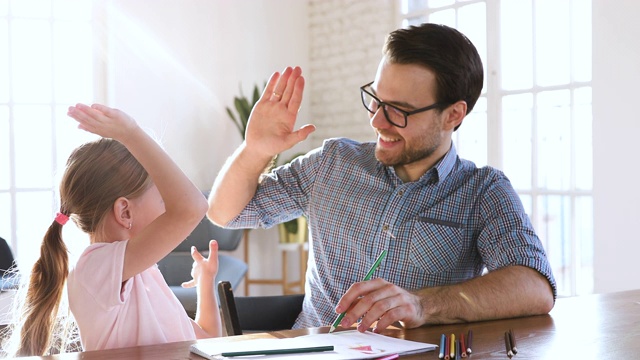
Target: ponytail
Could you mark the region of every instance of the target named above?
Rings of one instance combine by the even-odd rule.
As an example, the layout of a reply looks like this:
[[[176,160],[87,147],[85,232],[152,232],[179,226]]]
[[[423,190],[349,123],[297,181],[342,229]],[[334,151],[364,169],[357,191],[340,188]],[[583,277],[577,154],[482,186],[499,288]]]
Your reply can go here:
[[[27,291],[20,315],[21,321],[15,325],[21,329],[15,329],[13,336],[19,336],[16,354],[18,356],[41,356],[64,351],[65,339],[53,339],[58,327],[58,311],[63,293],[65,284],[68,274],[68,253],[67,248],[61,237],[62,224],[57,220],[52,223],[44,237],[40,250],[40,257],[33,266],[31,273]]]

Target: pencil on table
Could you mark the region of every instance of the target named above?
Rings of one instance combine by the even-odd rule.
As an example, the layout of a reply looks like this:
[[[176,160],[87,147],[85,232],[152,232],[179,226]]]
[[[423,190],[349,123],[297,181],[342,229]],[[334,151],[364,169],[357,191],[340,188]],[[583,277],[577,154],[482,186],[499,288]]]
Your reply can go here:
[[[444,357],[444,354],[446,350],[445,345],[446,347],[446,336],[445,334],[441,334],[439,357],[441,359],[445,358]]]
[[[450,349],[450,339],[449,337],[445,335],[446,341],[445,339],[444,357],[445,360],[449,360],[450,358],[449,347]]]
[[[455,351],[456,345],[456,341],[455,334],[452,333],[450,337],[450,358],[455,359],[455,355],[456,355]]]
[[[460,336],[461,357],[463,358],[467,357],[466,346],[465,338],[464,333],[461,333]]]
[[[455,359],[459,359],[458,360],[461,358],[461,344],[459,339],[457,339],[456,342],[456,346]]]
[[[466,344],[467,346],[467,353],[470,355],[472,352],[472,344],[473,334],[471,328],[468,332]]]
[[[518,350],[517,352],[516,340],[515,335],[512,329],[509,329],[509,333],[512,350],[512,351],[514,355],[517,354]]]
[[[504,334],[505,342],[505,346],[507,354],[508,357],[511,358],[513,357],[512,347],[511,346],[510,337],[508,332],[505,332]]]

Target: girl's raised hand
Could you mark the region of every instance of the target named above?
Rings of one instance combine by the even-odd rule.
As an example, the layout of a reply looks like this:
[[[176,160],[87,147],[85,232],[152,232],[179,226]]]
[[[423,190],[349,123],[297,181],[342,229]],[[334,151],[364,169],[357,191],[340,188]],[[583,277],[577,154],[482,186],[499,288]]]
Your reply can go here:
[[[134,119],[122,111],[99,104],[94,104],[90,106],[80,103],[73,106],[69,106],[67,114],[79,123],[78,127],[84,130],[101,136],[115,139],[119,141],[128,136],[138,127]]]

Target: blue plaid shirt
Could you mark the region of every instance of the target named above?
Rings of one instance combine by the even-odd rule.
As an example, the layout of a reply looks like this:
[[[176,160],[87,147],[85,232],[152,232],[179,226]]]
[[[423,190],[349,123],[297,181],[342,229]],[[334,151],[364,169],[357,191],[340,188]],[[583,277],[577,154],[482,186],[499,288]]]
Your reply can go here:
[[[350,285],[361,280],[382,250],[389,252],[374,275],[408,290],[459,283],[481,275],[485,267],[490,271],[511,265],[523,265],[537,270],[549,280],[555,296],[556,286],[548,259],[516,192],[502,172],[490,167],[477,168],[474,163],[459,158],[453,146],[439,163],[424,174],[418,181],[405,183],[397,176],[393,168],[384,166],[376,160],[374,155],[375,143],[360,143],[346,139],[325,140],[323,146],[264,176],[252,201],[228,226],[238,228],[267,228],[302,215],[308,217],[310,246],[303,310],[294,327],[317,327],[331,324],[336,319],[335,306]]]

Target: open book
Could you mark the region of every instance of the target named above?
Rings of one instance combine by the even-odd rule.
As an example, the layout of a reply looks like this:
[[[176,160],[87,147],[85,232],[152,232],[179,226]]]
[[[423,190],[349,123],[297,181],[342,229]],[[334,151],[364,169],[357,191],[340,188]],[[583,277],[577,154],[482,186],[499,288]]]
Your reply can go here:
[[[242,359],[240,354],[254,352],[263,352],[269,355],[253,356],[250,359],[290,359],[294,357],[299,357],[303,354],[306,359],[373,359],[392,354],[407,354],[434,350],[437,345],[400,339],[369,332],[361,333],[355,330],[330,333],[306,335],[292,338],[279,339],[275,338],[228,342],[207,342],[207,340],[201,340],[190,347],[190,351],[208,359]],[[319,347],[329,349],[333,346],[333,350],[308,352]],[[222,354],[239,354],[232,357]],[[282,349],[282,354],[277,353]]]

